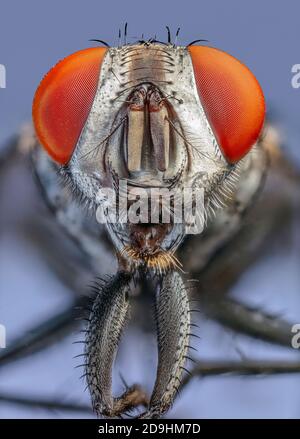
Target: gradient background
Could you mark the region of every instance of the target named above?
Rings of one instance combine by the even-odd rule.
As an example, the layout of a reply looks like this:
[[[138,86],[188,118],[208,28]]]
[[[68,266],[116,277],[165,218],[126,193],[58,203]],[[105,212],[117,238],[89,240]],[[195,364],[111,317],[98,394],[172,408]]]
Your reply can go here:
[[[242,61],[255,73],[265,93],[269,114],[281,129],[287,154],[291,155],[300,163],[300,124],[300,90],[291,87],[291,66],[300,62],[300,3],[295,0],[280,2],[255,0],[243,1],[234,0],[184,1],[177,4],[173,1],[100,1],[88,0],[81,2],[52,0],[51,2],[2,0],[0,10],[0,63],[7,67],[7,89],[0,89],[0,147],[25,122],[30,120],[32,96],[41,78],[58,60],[73,52],[91,45],[89,38],[101,38],[113,45],[117,44],[118,29],[128,20],[128,41],[132,42],[143,34],[147,38],[157,35],[157,39],[166,39],[165,25],[169,25],[174,34],[179,25],[181,29],[178,43],[184,45],[195,39],[202,38],[208,39],[212,45],[230,53]],[[6,325],[8,342],[28,327],[42,320],[68,302],[70,294],[49,269],[47,262],[28,238],[28,228],[37,205],[35,188],[21,167],[10,172],[0,189],[0,322]],[[296,375],[264,378],[211,378],[195,381],[176,403],[169,417],[300,417],[300,377]],[[269,254],[245,274],[232,290],[233,295],[248,303],[256,304],[272,312],[277,312],[294,322],[300,322],[300,243],[299,228],[296,224],[289,232],[287,242],[272,243]],[[66,401],[88,402],[88,394],[83,392],[84,385],[78,378],[81,372],[73,369],[76,349],[71,343],[75,336],[71,336],[55,346],[30,358],[1,369],[0,390],[27,395],[56,397]],[[206,320],[201,327],[202,339],[198,354],[202,358],[239,358],[239,349],[249,358],[298,358],[300,352],[290,352],[285,349],[250,340],[243,336],[237,336]],[[139,336],[139,330],[131,329],[124,341],[120,361],[123,365],[123,374],[130,383],[135,379],[151,388],[154,376],[155,360],[155,339],[149,335],[145,346],[145,336]],[[60,417],[77,415],[25,408],[0,402],[0,417]]]

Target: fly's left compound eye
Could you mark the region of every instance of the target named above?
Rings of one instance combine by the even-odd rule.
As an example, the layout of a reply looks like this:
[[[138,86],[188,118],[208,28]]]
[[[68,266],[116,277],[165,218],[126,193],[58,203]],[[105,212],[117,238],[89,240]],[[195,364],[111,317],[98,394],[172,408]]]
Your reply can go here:
[[[225,158],[231,163],[237,162],[248,152],[258,139],[264,122],[265,112],[265,103],[263,93],[255,77],[245,65],[230,55],[217,49],[203,46],[190,46],[188,49],[191,57],[194,70],[194,75],[199,97],[210,124]]]
[[[99,47],[97,48],[90,48],[79,51],[67,57],[54,66],[42,80],[35,94],[33,104],[33,120],[37,136],[40,142],[52,158],[60,164],[66,164],[70,159],[85,123],[91,109],[96,92],[99,79],[101,64],[107,49]]]

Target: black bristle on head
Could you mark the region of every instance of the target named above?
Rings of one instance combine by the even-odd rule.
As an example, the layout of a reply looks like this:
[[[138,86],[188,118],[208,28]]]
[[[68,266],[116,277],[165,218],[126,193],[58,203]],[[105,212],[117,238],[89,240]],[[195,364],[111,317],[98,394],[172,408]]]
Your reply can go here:
[[[199,39],[195,40],[191,42],[187,45],[187,47],[191,46],[198,42],[209,42],[209,40],[203,39]]]
[[[93,42],[97,42],[102,44],[107,47],[110,48],[110,45],[104,41],[99,39],[90,39],[89,41]]]
[[[128,24],[126,21],[124,28],[124,43],[126,46],[127,42],[127,30]]]
[[[169,26],[166,26],[167,31],[168,35],[168,44],[171,44],[171,34]]]

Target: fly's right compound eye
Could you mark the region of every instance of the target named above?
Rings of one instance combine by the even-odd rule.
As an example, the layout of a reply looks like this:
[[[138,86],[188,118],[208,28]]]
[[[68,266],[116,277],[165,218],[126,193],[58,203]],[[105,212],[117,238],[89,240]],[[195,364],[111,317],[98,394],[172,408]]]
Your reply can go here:
[[[219,145],[225,157],[229,163],[234,163],[240,160],[251,148],[257,141],[263,126],[265,114],[265,104],[263,92],[256,78],[248,68],[234,57],[220,50],[214,48],[201,46],[191,46],[188,48],[193,64],[195,81],[200,99],[209,122],[213,130]]]
[[[67,57],[54,66],[42,80],[35,94],[33,102],[33,120],[37,136],[39,141],[44,147],[53,160],[61,164],[66,164],[70,159],[81,133],[91,109],[97,89],[102,61],[107,49],[99,47],[97,48],[90,48],[79,51]]]

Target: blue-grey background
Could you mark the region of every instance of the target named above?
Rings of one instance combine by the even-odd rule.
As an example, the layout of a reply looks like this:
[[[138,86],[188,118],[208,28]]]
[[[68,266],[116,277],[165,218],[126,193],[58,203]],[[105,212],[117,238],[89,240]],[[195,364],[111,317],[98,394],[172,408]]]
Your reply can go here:
[[[186,44],[197,38],[207,38],[212,45],[229,52],[247,64],[257,77],[265,93],[269,113],[281,129],[287,153],[300,160],[299,138],[300,90],[291,87],[291,66],[300,62],[300,3],[296,0],[281,2],[254,0],[164,1],[160,0],[142,1],[87,0],[80,2],[69,1],[3,0],[0,7],[0,63],[7,67],[7,89],[0,89],[0,147],[25,122],[30,120],[32,96],[41,78],[58,60],[73,52],[91,45],[89,38],[102,38],[112,45],[117,44],[118,29],[128,20],[129,41],[133,41],[143,34],[147,38],[157,35],[158,39],[166,39],[165,25],[169,25],[174,34],[180,25],[179,44]],[[22,178],[22,171],[14,171],[1,191],[0,203],[0,323],[7,325],[8,341],[28,327],[62,306],[68,299],[68,294],[36,250],[29,246],[20,230],[20,224],[36,206],[31,200],[33,187],[18,183]],[[196,417],[300,417],[300,378],[295,376],[266,378],[211,378],[193,383],[189,392],[184,392],[169,416]],[[282,313],[293,321],[300,321],[299,231],[297,225],[291,232],[289,245],[275,245],[264,261],[254,266],[234,288],[233,294],[248,302],[259,304],[269,310]],[[88,395],[83,393],[84,386],[78,379],[80,372],[74,370],[72,356],[76,351],[71,343],[74,337],[70,337],[55,348],[1,370],[0,390],[52,397],[56,395],[65,400],[88,401]],[[239,349],[249,358],[294,358],[297,353],[255,342],[241,336],[235,337],[229,332],[206,321],[202,329],[202,339],[198,355],[204,358],[239,358]],[[154,340],[150,336],[148,346],[137,330],[130,332],[124,342],[124,374],[130,383],[136,378],[151,388],[155,358]],[[0,403],[0,417],[28,417],[63,416],[63,414]]]

